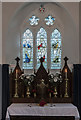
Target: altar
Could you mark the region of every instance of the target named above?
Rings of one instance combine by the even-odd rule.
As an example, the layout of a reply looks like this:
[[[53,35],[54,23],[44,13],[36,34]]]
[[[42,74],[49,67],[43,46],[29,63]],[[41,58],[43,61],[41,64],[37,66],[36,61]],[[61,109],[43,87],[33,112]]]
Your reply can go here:
[[[80,117],[79,114],[77,107],[72,104],[67,103],[63,104],[65,103],[60,104],[62,103],[55,103],[55,104],[53,103],[47,104],[42,107],[43,106],[39,106],[39,104],[35,103],[15,103],[11,104],[7,109],[6,118],[6,120],[10,120],[10,118],[14,118],[13,120],[20,116],[21,118],[24,117],[25,117],[26,120],[26,117],[29,117],[33,119],[33,117],[40,117],[38,118],[42,117],[42,118],[46,117],[50,118],[50,117],[54,118],[52,117],[59,117],[59,115],[62,119],[62,117],[66,117],[65,120],[67,120],[68,115],[69,117],[73,117],[76,119],[74,120],[79,120]],[[71,120],[73,120],[72,118]]]

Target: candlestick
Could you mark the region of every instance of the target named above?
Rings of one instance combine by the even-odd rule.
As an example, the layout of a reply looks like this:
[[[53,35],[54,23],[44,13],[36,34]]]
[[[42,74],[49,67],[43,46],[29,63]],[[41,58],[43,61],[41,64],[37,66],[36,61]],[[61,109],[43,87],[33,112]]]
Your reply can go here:
[[[27,88],[26,94],[27,98],[30,98],[30,90],[28,85]]]
[[[15,92],[14,97],[16,98],[20,97],[18,95],[18,83],[16,82],[18,82],[16,78],[15,80]]]
[[[68,83],[69,79],[65,79],[65,92],[64,97],[69,97],[68,92]]]
[[[57,87],[55,85],[54,91],[53,95],[54,93],[54,97],[57,97],[57,93],[58,95],[57,91]]]
[[[68,92],[68,83],[67,72],[67,68],[65,68],[65,92],[64,97],[69,97]]]

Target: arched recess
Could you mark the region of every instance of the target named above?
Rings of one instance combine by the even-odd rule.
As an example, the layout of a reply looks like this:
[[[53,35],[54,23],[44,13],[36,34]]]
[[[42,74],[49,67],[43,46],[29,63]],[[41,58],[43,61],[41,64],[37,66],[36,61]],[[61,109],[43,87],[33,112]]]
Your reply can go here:
[[[32,11],[37,10],[38,10],[38,9],[40,5],[40,3],[25,3],[21,5],[21,8],[20,5],[16,12],[13,16],[12,18],[11,16],[11,20],[7,21],[9,22],[9,24],[8,28],[5,28],[9,31],[6,34],[8,36],[4,37],[3,38],[3,42],[5,42],[4,54],[6,63],[11,63],[15,64],[14,58],[17,56],[21,57],[20,56],[20,41],[21,37],[20,32],[20,27],[23,22],[27,16],[29,16],[30,13],[32,13]],[[65,55],[68,56],[70,59],[70,61],[68,62],[72,63],[79,60],[77,60],[78,57],[77,50],[75,50],[75,45],[78,49],[78,42],[76,45],[76,38],[77,40],[76,31],[76,25],[75,25],[73,20],[68,12],[65,8],[61,6],[61,3],[59,3],[59,5],[56,3],[44,3],[45,8],[46,6],[46,11],[49,12],[53,12],[56,17],[59,23],[61,23],[61,27],[63,28],[64,33],[62,37],[63,37],[62,41],[63,45],[62,52],[63,50],[63,58]],[[50,32],[48,27],[47,31]],[[59,27],[60,29],[60,24],[58,25]],[[5,34],[3,30],[3,35]],[[10,46],[13,44],[13,47]],[[74,42],[74,46],[73,48],[73,44]],[[35,37],[34,39],[36,39]],[[69,50],[68,48],[69,46]],[[76,55],[76,59],[75,57]],[[46,15],[46,12],[45,13]],[[25,27],[25,24],[24,25]]]

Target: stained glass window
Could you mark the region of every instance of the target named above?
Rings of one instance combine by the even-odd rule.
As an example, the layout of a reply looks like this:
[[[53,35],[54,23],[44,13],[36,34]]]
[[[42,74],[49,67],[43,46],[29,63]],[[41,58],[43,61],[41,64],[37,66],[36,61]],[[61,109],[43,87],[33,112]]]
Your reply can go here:
[[[40,65],[40,60],[39,60],[42,56],[44,59],[44,60],[43,64],[46,69],[47,67],[47,34],[44,28],[41,27],[37,34],[37,69]]]
[[[32,69],[33,67],[33,37],[32,32],[28,29],[24,32],[23,37],[23,69]]]
[[[61,34],[59,30],[57,29],[56,29],[52,32],[51,39],[51,69],[60,69],[61,67]]]
[[[34,15],[30,18],[29,17],[30,25],[38,25],[39,18]]]
[[[47,25],[53,25],[55,20],[55,18],[50,15],[47,15],[49,16],[45,18],[46,24]]]

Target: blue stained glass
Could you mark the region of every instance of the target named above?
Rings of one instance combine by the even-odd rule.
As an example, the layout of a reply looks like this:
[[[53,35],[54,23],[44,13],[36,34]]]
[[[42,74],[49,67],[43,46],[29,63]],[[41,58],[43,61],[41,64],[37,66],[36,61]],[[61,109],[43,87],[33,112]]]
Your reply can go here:
[[[37,69],[40,65],[40,60],[39,60],[42,56],[44,59],[44,60],[43,64],[46,69],[47,67],[47,34],[44,28],[41,27],[37,34]]]
[[[39,18],[33,15],[30,19],[29,17],[30,25],[38,25]]]
[[[49,16],[45,18],[46,24],[47,25],[53,25],[55,20],[55,18],[49,15],[47,15]]]
[[[23,69],[32,69],[33,67],[33,36],[32,32],[28,29],[24,32],[23,37]]]
[[[57,29],[56,29],[52,32],[51,39],[51,69],[60,69],[61,67],[61,34],[59,30]]]

